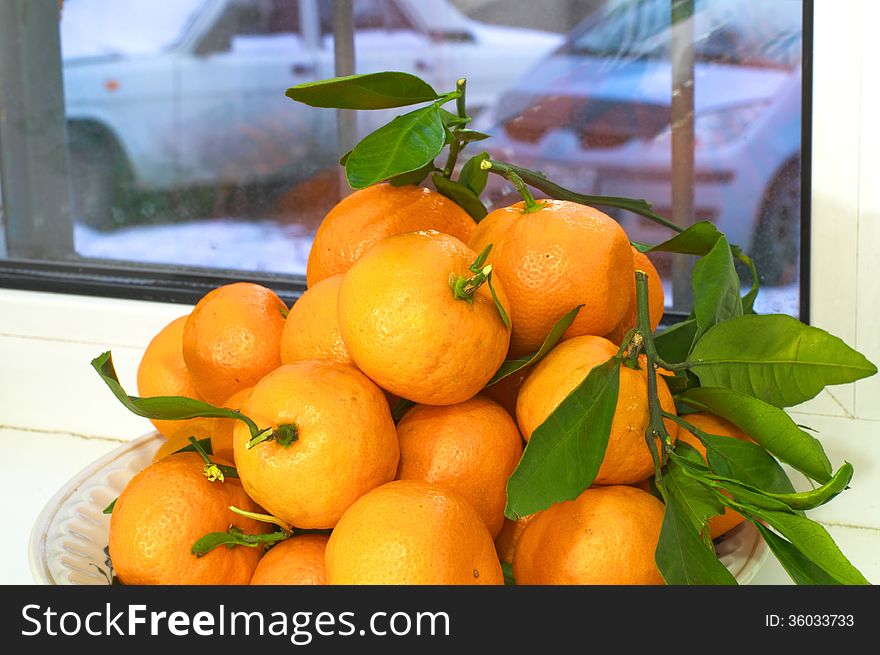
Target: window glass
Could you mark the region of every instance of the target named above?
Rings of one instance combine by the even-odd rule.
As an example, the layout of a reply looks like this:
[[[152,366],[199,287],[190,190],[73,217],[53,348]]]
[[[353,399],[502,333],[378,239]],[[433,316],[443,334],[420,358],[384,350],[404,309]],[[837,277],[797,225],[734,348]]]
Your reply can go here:
[[[765,289],[759,297],[759,309],[797,313],[799,300],[802,10],[802,0],[696,0],[688,27],[693,31],[694,153],[693,193],[694,219],[711,221],[755,258]],[[581,193],[644,198],[653,204],[656,212],[672,218],[672,100],[671,15],[669,0],[611,0],[571,30],[564,46],[538,63],[503,95],[490,125],[491,151],[547,173],[552,179]],[[632,239],[653,244],[671,235],[668,230],[626,211],[610,210],[623,224]],[[674,303],[673,257],[656,257],[668,284],[667,302]],[[501,203],[514,192],[508,185],[494,189]],[[676,308],[686,311],[687,301]],[[688,276],[678,281],[688,286]]]
[[[337,161],[348,145],[338,142],[337,112],[295,104],[283,95],[288,86],[335,75],[332,0],[64,0],[60,26],[66,140],[56,158],[68,155],[72,220],[58,222],[57,230],[71,232],[72,251],[62,259],[129,269],[146,266],[175,272],[202,271],[229,277],[250,273],[302,276],[314,233],[326,212],[347,192]],[[494,157],[542,171],[560,184],[584,193],[644,198],[662,215],[672,217],[671,0],[548,0],[539,4],[497,0],[352,0],[357,72],[404,70],[421,76],[440,92],[451,90],[460,76],[468,78],[468,102],[475,128],[491,133],[491,140],[474,144],[474,152],[489,148]],[[755,257],[766,286],[759,308],[797,313],[799,268],[802,0],[695,0],[693,19],[694,149],[694,220],[711,220]],[[669,232],[626,212],[603,208],[620,220],[634,241],[658,242]],[[0,196],[0,257],[47,257],[18,251],[11,236],[27,217],[5,214]],[[357,113],[358,139],[405,109]],[[656,258],[673,302],[683,282],[673,259]],[[515,200],[513,188],[493,177],[484,197],[493,205]]]

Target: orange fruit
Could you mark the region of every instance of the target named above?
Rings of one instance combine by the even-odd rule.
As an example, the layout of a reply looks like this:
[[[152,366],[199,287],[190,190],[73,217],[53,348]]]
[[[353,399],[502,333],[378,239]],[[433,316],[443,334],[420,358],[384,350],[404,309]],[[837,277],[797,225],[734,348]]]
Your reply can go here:
[[[526,214],[522,202],[490,212],[479,224],[468,245],[478,253],[490,244],[494,245],[488,259],[503,282],[510,302],[513,331],[511,338],[511,353],[515,356],[536,351],[557,321],[576,306],[585,305],[565,334],[565,338],[586,334],[607,335],[622,319],[630,300],[633,281],[633,257],[627,235],[617,222],[599,210],[572,202],[556,200],[542,200],[543,208]]]
[[[155,584],[202,584],[217,585],[248,584],[261,556],[261,549],[242,546],[219,547],[198,558],[190,552],[193,544],[210,532],[226,532],[231,524],[250,534],[267,532],[266,524],[237,515],[227,508],[231,505],[250,512],[260,512],[259,508],[247,495],[238,481],[227,477],[225,481],[210,482],[203,474],[204,462],[198,454],[189,452],[169,456],[153,463],[135,475],[124,488],[117,500],[111,514],[109,536],[109,551],[115,572],[121,582],[132,585]],[[211,458],[215,462],[229,464],[218,458]]]
[[[711,435],[724,436],[744,440],[750,440],[750,437],[737,427],[724,419],[709,413],[694,413],[684,416],[685,420],[697,428]],[[710,518],[708,522],[711,538],[715,539],[737,526],[745,520],[743,516],[737,512],[728,508],[724,508],[724,513]],[[706,461],[706,448],[698,438],[688,430],[681,429],[678,434],[678,439],[695,448]]]
[[[199,300],[185,324],[183,336],[183,356],[198,391],[207,402],[218,405],[238,391],[254,385],[262,377],[280,365],[280,340],[287,309],[283,301],[271,290],[256,284],[241,282],[222,286],[211,291]]]
[[[503,408],[493,401],[479,395],[462,403],[446,406],[417,405],[410,409],[397,424],[397,431],[400,443],[400,461],[396,478],[403,480],[422,480],[438,484],[459,494],[475,508],[493,537],[500,531],[503,523],[507,480],[516,467],[522,454],[521,438],[515,423]]]
[[[292,307],[284,324],[281,336],[281,362],[288,363],[308,359],[331,359],[344,363],[352,362],[341,336],[337,312],[338,295],[343,275],[337,274],[321,280],[304,292]]]
[[[172,321],[156,334],[147,347],[141,359],[137,372],[137,383],[138,395],[142,397],[165,396],[182,396],[199,400],[202,398],[185,363],[183,355],[183,334],[187,316],[182,316]],[[210,426],[211,419],[196,418],[184,421],[154,420],[150,421],[160,433],[167,437],[186,429],[198,430],[198,426]]]
[[[522,385],[517,403],[517,420],[524,438],[528,441],[534,431],[555,409],[569,393],[583,381],[594,367],[605,362],[615,355],[619,348],[605,338],[588,335],[569,339],[560,343],[538,363]],[[649,477],[654,471],[653,461],[644,437],[649,421],[649,409],[647,397],[647,376],[643,361],[641,371],[621,365],[618,399],[605,456],[593,484],[605,485],[634,483]],[[675,414],[674,401],[662,376],[656,373],[658,393],[662,409]],[[674,441],[677,431],[677,424],[665,418],[664,425]]]
[[[354,192],[342,200],[327,214],[317,231],[307,262],[307,282],[310,287],[328,276],[346,272],[372,245],[389,236],[423,230],[437,230],[451,235],[465,242],[469,239],[475,227],[473,219],[457,204],[436,192],[416,185],[394,186],[388,183],[381,183]]]
[[[513,558],[513,574],[518,585],[582,584],[659,585],[664,583],[654,558],[664,514],[664,505],[652,495],[628,485],[588,488],[577,499],[558,503],[543,511],[526,526],[517,544]]]
[[[292,537],[273,546],[261,559],[250,582],[251,585],[326,585],[325,564],[325,554],[328,536],[317,534],[306,534]]]
[[[308,529],[331,529],[350,505],[369,490],[394,478],[399,458],[398,440],[387,402],[381,390],[354,367],[327,360],[307,360],[281,366],[258,382],[241,410],[261,428],[294,425],[298,437],[286,447],[274,439],[246,448],[251,436],[246,424],[236,421],[233,439],[236,466],[243,485],[252,498],[273,515],[296,527]]]
[[[518,542],[527,525],[538,515],[538,512],[521,517],[515,521],[505,518],[503,526],[500,532],[495,536],[495,547],[501,562],[513,564],[513,556]]]
[[[503,585],[502,572],[492,539],[476,511],[459,495],[435,484],[419,480],[398,480],[372,490],[353,504],[338,523],[328,542],[325,562],[328,584],[416,584]]]
[[[451,284],[457,278],[468,279],[474,275],[469,269],[477,255],[456,238],[436,231],[425,231],[392,236],[376,244],[359,259],[345,275],[339,293],[338,309],[341,332],[348,351],[355,364],[380,386],[394,394],[418,403],[437,405],[448,405],[465,401],[478,393],[506,358],[510,332],[503,322],[487,284],[482,284],[468,300],[455,297]],[[506,295],[499,280],[493,278],[494,286],[502,306],[507,307]]]
[[[646,272],[648,277],[648,301],[650,328],[653,333],[663,316],[665,297],[661,279],[654,265],[646,255],[633,247],[634,271],[639,270]],[[633,276],[632,293],[627,309],[619,324],[605,337],[614,343],[620,345],[627,332],[636,326],[637,320],[637,305],[635,284]]]

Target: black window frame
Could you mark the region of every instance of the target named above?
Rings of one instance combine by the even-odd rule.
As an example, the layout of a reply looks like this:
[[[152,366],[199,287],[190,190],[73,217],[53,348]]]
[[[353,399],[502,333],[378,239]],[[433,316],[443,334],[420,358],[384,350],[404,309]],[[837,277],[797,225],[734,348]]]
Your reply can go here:
[[[150,265],[118,266],[107,260],[50,261],[39,259],[0,258],[0,288],[66,294],[184,304],[193,304],[206,293],[217,286],[235,281],[250,281],[269,287],[290,304],[306,290],[306,277],[297,275],[256,273],[237,271],[170,269]],[[813,23],[813,0],[803,0],[803,26],[801,152],[801,221],[799,311],[801,321],[809,324],[810,289],[811,161],[812,157]],[[55,70],[40,70],[43,80],[61,80],[60,47],[55,43]],[[661,324],[668,325],[687,317],[683,314],[667,310]],[[67,198],[59,203],[48,203],[49,210],[56,209],[70,216]],[[28,0],[31,5],[57,6],[56,0]],[[350,0],[332,0],[346,6],[350,7]],[[52,107],[43,107],[43,112],[52,112]],[[66,163],[60,166],[66,178]],[[44,56],[40,63],[53,62]],[[59,192],[56,178],[54,192]],[[0,142],[0,158],[4,151]]]

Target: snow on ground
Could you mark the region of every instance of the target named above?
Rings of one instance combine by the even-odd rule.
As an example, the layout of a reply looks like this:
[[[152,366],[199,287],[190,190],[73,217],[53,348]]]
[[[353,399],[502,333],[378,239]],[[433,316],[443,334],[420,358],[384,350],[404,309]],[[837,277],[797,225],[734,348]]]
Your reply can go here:
[[[776,287],[761,287],[754,305],[755,312],[762,314],[787,314],[797,318],[799,314],[799,285],[796,283],[791,285]],[[666,308],[672,307],[672,283],[668,280],[663,281]]]
[[[223,218],[166,225],[150,225],[125,228],[110,232],[100,232],[79,223],[75,224],[74,237],[77,254],[86,258],[117,260],[144,263],[304,275],[313,235],[297,224],[282,224],[269,220],[244,221]]]
[[[166,225],[137,226],[106,233],[97,231],[78,223],[75,227],[75,247],[80,257],[118,260],[145,263],[304,275],[313,234],[301,225],[283,224],[270,220],[241,220],[223,218]],[[798,317],[799,297],[798,284],[761,288],[754,307],[760,313],[785,313]],[[664,282],[667,305],[671,303],[672,291],[670,282]]]

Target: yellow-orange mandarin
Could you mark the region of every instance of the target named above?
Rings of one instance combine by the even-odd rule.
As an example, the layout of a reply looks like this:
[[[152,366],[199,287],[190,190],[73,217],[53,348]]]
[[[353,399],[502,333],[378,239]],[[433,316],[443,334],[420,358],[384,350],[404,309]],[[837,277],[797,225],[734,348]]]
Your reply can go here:
[[[346,509],[368,490],[394,479],[399,459],[398,440],[388,404],[381,390],[362,373],[353,367],[329,360],[306,360],[283,365],[259,381],[241,410],[261,428],[277,429],[283,425],[295,432],[295,438],[287,447],[274,438],[247,448],[251,435],[246,425],[238,421],[234,428],[233,441],[236,467],[244,487],[252,498],[273,515],[296,527],[308,529],[332,529]]]
[[[420,480],[398,480],[377,488],[363,496],[350,507],[332,533],[328,543],[325,562],[328,584],[414,584],[503,585],[502,571],[492,539],[485,525],[473,507],[457,494],[438,485]]]
[[[465,242],[469,239],[476,225],[465,211],[451,200],[430,189],[414,185],[394,186],[388,183],[380,183],[354,192],[339,202],[325,217],[318,229],[309,255],[307,267],[307,282],[310,287],[326,277],[346,272],[372,245],[392,235],[423,230],[437,230],[451,235]]]
[[[542,209],[526,213],[522,202],[490,212],[478,225],[468,245],[477,252],[493,244],[488,260],[504,284],[510,303],[512,324],[511,353],[516,356],[537,350],[557,321],[576,306],[585,305],[565,334],[565,338],[586,334],[605,335],[612,331],[623,317],[630,300],[633,281],[633,256],[627,235],[617,222],[597,209],[568,201],[542,200]]]
[[[434,405],[449,405],[465,401],[480,391],[504,361],[511,333],[502,320],[487,284],[480,286],[467,298],[456,297],[451,283],[458,278],[469,279],[474,275],[469,269],[477,255],[456,238],[436,231],[424,231],[392,236],[374,245],[346,273],[339,291],[338,310],[341,333],[349,354],[358,367],[381,387],[400,397],[419,403]],[[502,282],[495,278],[494,287],[501,305],[508,306]]]

